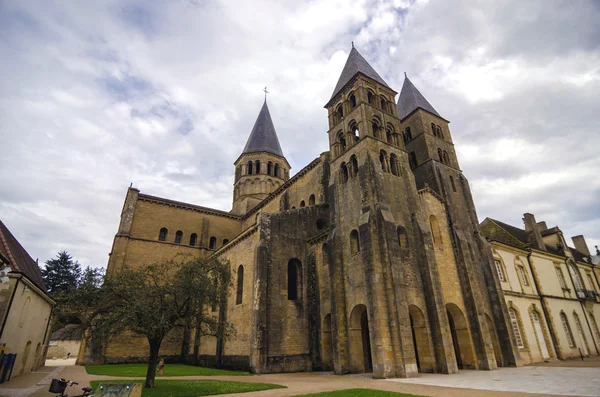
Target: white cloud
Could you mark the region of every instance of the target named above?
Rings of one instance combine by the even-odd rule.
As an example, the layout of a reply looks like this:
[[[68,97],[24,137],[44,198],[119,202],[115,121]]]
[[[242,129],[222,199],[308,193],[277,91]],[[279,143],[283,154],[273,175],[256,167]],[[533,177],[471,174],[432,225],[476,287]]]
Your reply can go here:
[[[284,151],[295,172],[327,148],[327,119],[323,104],[328,100],[350,50],[351,40],[392,88],[400,91],[404,70],[435,108],[450,120],[459,159],[472,186],[480,217],[492,216],[519,226],[522,212],[529,211],[560,225],[567,234],[586,234],[589,242],[600,243],[598,201],[600,188],[593,171],[600,168],[596,148],[600,144],[595,121],[599,75],[598,27],[593,22],[599,11],[584,1],[565,10],[548,8],[543,1],[524,5],[517,1],[508,4],[446,2],[365,0],[356,2],[317,0],[309,2],[282,1],[153,3],[112,1],[71,4],[48,2],[3,2],[0,23],[3,78],[0,82],[0,133],[5,167],[0,172],[0,215],[34,257],[46,260],[65,248],[83,263],[105,267],[127,186],[132,182],[144,192],[225,210],[231,209],[233,162],[243,148],[262,103],[262,87],[269,86],[269,106]]]

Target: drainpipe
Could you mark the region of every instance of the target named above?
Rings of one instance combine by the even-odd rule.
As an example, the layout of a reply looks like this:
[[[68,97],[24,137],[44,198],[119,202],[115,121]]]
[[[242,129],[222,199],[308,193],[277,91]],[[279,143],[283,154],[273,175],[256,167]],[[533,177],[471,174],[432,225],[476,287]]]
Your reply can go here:
[[[8,305],[7,308],[4,320],[0,329],[0,338],[2,337],[3,333],[8,317],[14,298],[15,295],[19,285],[20,279],[21,278],[17,278],[16,281],[15,286],[13,291]]]
[[[538,281],[533,269],[532,263],[530,258],[532,254],[531,248],[528,248],[527,260],[537,292],[540,297],[541,306],[546,320],[546,324],[552,341],[552,343],[558,359],[563,360],[562,354],[559,348],[558,339],[555,332],[552,324],[551,324],[549,312],[548,308],[540,290]]]

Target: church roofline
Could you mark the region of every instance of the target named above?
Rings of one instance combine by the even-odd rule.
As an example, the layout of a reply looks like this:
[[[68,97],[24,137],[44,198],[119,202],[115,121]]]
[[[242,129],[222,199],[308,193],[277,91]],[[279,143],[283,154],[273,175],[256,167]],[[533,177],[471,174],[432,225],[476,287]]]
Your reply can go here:
[[[365,74],[361,72],[357,72],[336,94],[332,96],[328,102],[324,106],[324,108],[328,108],[340,98],[347,87],[353,84],[358,77],[361,76],[369,79],[380,84],[378,81]],[[398,92],[386,85],[382,86],[395,96]]]
[[[240,216],[232,214],[229,212],[210,208],[187,203],[177,201],[149,195],[140,193],[138,196],[139,200],[183,208],[203,213],[230,218],[230,219],[241,220]]]
[[[242,216],[243,220],[247,219],[253,214],[258,211],[271,201],[281,193],[292,185],[297,181],[304,175],[311,170],[322,161],[321,156],[320,156],[303,168],[296,174],[285,182],[268,196],[249,211]]]
[[[402,122],[404,121],[415,113],[419,110],[421,110],[442,120],[448,123],[450,123],[451,122],[438,114],[433,113],[424,108],[420,107],[417,107],[411,112],[399,120]]]

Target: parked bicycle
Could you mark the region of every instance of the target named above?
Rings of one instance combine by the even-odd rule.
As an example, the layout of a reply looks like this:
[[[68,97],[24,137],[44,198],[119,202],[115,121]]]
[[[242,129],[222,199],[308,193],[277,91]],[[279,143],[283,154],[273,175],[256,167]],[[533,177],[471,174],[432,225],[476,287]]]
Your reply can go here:
[[[78,383],[70,380],[66,380],[62,378],[58,379],[52,379],[51,386],[50,384],[49,392],[56,394],[58,393],[57,397],[69,397],[69,395],[64,393],[67,386],[71,387],[78,384]],[[83,387],[82,389],[83,393],[81,395],[71,396],[74,397],[93,397],[92,392],[92,387]]]

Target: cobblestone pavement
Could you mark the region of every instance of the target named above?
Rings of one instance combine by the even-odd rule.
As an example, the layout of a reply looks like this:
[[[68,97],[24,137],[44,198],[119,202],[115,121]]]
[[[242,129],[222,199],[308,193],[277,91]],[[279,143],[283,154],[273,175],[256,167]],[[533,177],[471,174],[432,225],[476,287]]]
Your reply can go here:
[[[517,368],[503,368],[492,371],[460,371],[458,375],[424,374],[420,377],[408,379],[390,379],[385,381],[397,383],[426,385],[446,387],[501,391],[563,395],[568,396],[588,396],[593,397],[600,396],[600,368],[559,367],[537,366],[528,366]]]

